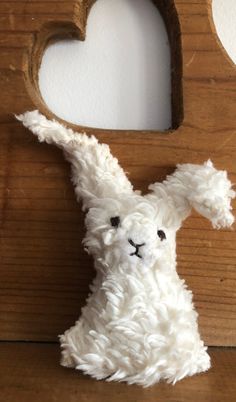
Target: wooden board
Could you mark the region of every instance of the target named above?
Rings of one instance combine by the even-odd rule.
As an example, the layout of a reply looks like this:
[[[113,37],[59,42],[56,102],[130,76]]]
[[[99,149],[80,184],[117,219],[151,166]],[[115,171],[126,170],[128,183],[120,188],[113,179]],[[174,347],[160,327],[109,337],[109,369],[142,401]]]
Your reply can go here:
[[[55,340],[57,335],[74,323],[85,300],[89,283],[94,274],[91,261],[82,250],[81,241],[84,233],[83,218],[80,207],[76,202],[69,176],[69,167],[65,162],[60,151],[44,144],[40,144],[14,119],[13,114],[37,108],[48,116],[53,117],[40,96],[37,81],[37,73],[43,52],[48,42],[66,36],[84,39],[87,13],[93,1],[54,0],[2,1],[0,5],[0,217],[1,242],[0,247],[0,338],[4,340]],[[164,178],[166,174],[172,172],[176,164],[184,162],[201,163],[210,157],[218,168],[228,170],[231,180],[236,182],[236,69],[222,48],[215,34],[210,8],[210,2],[206,0],[162,0],[157,2],[166,22],[172,50],[172,87],[173,125],[176,129],[169,133],[99,130],[86,128],[87,133],[94,133],[102,141],[107,142],[125,170],[130,172],[130,178],[136,187],[145,191],[149,183]],[[178,271],[193,291],[203,338],[208,345],[236,345],[236,240],[235,231],[215,231],[205,219],[194,214],[186,222],[178,237]]]
[[[0,343],[0,350],[1,363],[0,368],[0,399],[5,402],[49,402],[53,401],[60,402],[111,402],[154,402],[158,401],[179,402],[220,402],[224,401],[235,402],[236,388],[235,378],[236,374],[236,349],[211,348],[210,353],[212,360],[212,368],[209,372],[187,378],[179,382],[174,386],[163,383],[145,389],[136,385],[129,386],[123,383],[108,383],[104,381],[96,381],[74,370],[62,368],[58,365],[59,353],[59,345]]]

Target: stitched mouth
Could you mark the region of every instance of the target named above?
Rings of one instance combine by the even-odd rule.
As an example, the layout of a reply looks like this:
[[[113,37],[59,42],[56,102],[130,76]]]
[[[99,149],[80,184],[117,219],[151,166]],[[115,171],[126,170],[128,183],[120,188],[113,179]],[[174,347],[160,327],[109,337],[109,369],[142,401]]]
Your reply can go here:
[[[142,256],[138,254],[138,250],[134,251],[136,252],[130,254],[130,256],[134,256],[134,255],[138,257],[138,258],[142,258]]]
[[[132,239],[128,239],[128,242],[136,249],[135,252],[131,253],[130,256],[136,256],[141,259],[142,259],[142,256],[137,252],[139,252],[139,248],[145,245],[145,243],[139,244],[135,244]]]

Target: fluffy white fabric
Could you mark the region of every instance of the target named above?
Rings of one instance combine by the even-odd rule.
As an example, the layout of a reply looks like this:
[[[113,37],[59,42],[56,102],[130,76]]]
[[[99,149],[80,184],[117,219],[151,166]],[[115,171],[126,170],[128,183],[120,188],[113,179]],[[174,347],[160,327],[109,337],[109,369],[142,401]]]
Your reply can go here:
[[[86,221],[87,232],[84,242],[85,250],[94,257],[97,275],[91,287],[91,293],[79,319],[76,324],[60,336],[62,351],[62,365],[79,369],[98,379],[123,381],[149,386],[162,379],[174,383],[184,377],[207,370],[210,366],[210,358],[198,332],[197,315],[192,302],[192,292],[186,288],[185,281],[180,279],[176,271],[176,232],[193,207],[201,214],[211,220],[214,227],[229,227],[234,221],[230,203],[235,194],[225,172],[216,170],[210,160],[203,165],[182,164],[178,166],[175,172],[163,182],[150,185],[150,193],[144,196],[134,191],[124,172],[105,144],[99,144],[96,138],[74,132],[55,121],[49,121],[36,110],[16,117],[42,141],[56,145],[63,149],[67,159],[72,163],[72,178],[78,199],[82,200],[84,209],[88,210]]]

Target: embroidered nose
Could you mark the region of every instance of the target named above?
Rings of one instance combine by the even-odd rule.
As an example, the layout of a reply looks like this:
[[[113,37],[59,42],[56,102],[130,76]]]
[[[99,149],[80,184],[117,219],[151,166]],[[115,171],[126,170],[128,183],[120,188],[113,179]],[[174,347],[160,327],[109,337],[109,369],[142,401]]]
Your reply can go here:
[[[128,242],[136,249],[135,252],[131,253],[130,256],[134,256],[135,254],[138,258],[142,258],[141,254],[140,256],[138,252],[139,252],[139,248],[145,245],[145,243],[140,244],[136,244],[132,239],[128,239]]]

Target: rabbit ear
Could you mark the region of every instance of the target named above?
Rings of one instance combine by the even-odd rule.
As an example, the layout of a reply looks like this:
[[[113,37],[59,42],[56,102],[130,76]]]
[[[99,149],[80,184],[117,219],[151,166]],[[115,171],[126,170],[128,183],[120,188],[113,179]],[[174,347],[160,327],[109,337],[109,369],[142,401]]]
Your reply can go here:
[[[32,111],[16,117],[19,120],[37,136],[40,142],[44,141],[50,144],[54,144],[63,149],[67,160],[72,164],[72,180],[75,186],[75,190],[77,197],[83,201],[83,207],[86,209],[92,206],[96,200],[108,198],[113,199],[118,199],[133,193],[133,189],[131,184],[118,162],[116,158],[112,156],[108,145],[104,144],[99,144],[97,140],[94,136],[89,137],[86,134],[76,133],[57,122],[48,120],[37,111]]]
[[[148,187],[153,191],[149,196],[153,199],[157,198],[165,200],[165,205],[169,205],[174,215],[178,216],[181,221],[187,217],[190,213],[192,208],[208,219],[212,222],[213,227],[217,228],[224,227],[230,227],[234,221],[234,217],[232,213],[231,199],[235,198],[236,192],[232,189],[232,185],[227,176],[226,171],[216,170],[210,160],[201,165],[187,164],[178,165],[176,171],[171,175],[162,183],[155,183]]]

